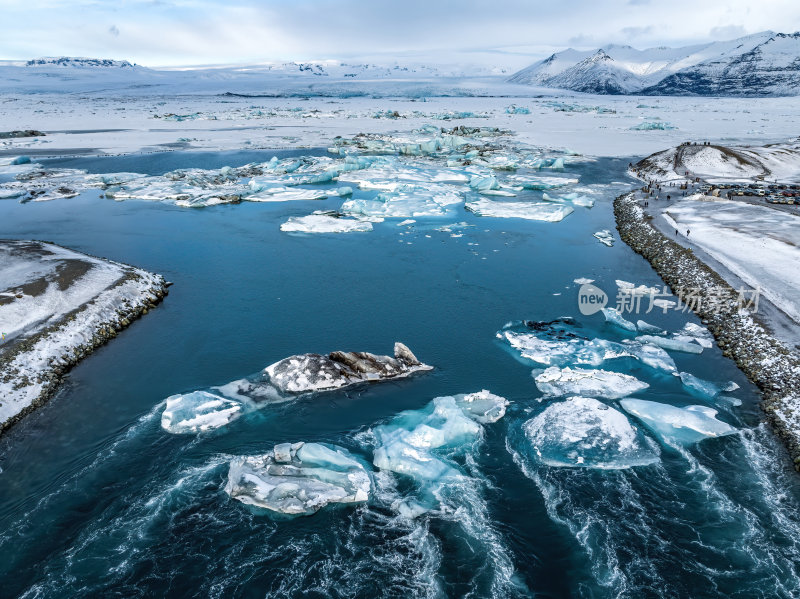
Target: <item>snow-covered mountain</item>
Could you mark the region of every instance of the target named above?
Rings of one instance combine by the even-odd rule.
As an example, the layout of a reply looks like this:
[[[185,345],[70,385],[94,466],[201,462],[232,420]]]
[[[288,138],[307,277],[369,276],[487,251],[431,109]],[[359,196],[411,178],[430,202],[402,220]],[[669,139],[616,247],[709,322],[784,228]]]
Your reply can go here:
[[[566,89],[582,92],[608,94],[769,96],[800,95],[800,34],[776,34],[772,32],[763,32],[734,40],[677,48],[662,47],[640,50],[628,46],[610,45],[594,51],[578,51],[571,49],[557,53],[514,74],[508,82]]]

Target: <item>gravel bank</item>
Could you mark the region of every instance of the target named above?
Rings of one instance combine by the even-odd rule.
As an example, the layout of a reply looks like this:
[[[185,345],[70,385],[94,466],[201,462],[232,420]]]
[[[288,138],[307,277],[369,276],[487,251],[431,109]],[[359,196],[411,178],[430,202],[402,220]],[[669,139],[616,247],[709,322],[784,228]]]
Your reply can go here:
[[[762,407],[772,425],[787,447],[795,469],[800,472],[800,357],[776,339],[754,314],[739,305],[738,292],[728,285],[722,277],[696,257],[692,251],[667,238],[650,224],[649,219],[637,203],[633,192],[618,197],[614,203],[614,211],[620,238],[649,261],[655,270],[677,296],[688,296],[690,290],[701,290],[701,301],[694,306],[694,311],[714,336],[724,355],[734,360],[739,367],[762,392]]]

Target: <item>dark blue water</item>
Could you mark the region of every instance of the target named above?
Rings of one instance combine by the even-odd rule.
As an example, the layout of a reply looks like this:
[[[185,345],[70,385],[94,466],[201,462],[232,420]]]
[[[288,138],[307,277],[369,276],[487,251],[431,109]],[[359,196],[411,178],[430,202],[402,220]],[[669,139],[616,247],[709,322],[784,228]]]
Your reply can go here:
[[[529,366],[516,361],[493,337],[507,321],[578,316],[575,277],[589,277],[612,293],[615,278],[653,286],[662,284],[647,263],[623,244],[603,247],[590,234],[613,226],[612,191],[591,210],[579,209],[559,224],[480,218],[465,211],[458,219],[471,224],[459,239],[434,229],[453,220],[420,220],[410,235],[390,220],[366,234],[293,236],[278,231],[287,217],[338,205],[340,200],[269,204],[246,203],[193,210],[147,202],[113,202],[90,192],[73,199],[42,203],[0,202],[0,237],[44,239],[160,273],[175,283],[164,303],[74,369],[58,395],[0,439],[0,595],[40,597],[268,597],[542,596],[547,597],[795,597],[800,593],[800,489],[780,448],[760,420],[757,392],[716,347],[700,355],[674,354],[678,368],[715,381],[736,380],[743,405],[721,415],[745,432],[682,450],[662,447],[660,464],[622,471],[551,468],[539,465],[527,451],[520,424],[542,409]],[[493,425],[464,467],[471,477],[461,496],[443,502],[456,508],[409,522],[398,518],[379,497],[366,506],[325,509],[310,518],[282,519],[253,513],[223,493],[229,456],[262,453],[277,443],[297,440],[333,442],[370,458],[361,440],[365,431],[407,409],[421,408],[436,396],[488,389],[513,401],[507,417]],[[436,371],[402,381],[331,394],[249,414],[221,431],[201,436],[173,436],[159,428],[160,404],[168,395],[223,383],[249,375],[290,354],[341,349],[391,353],[393,341],[401,340]],[[652,385],[640,398],[694,404],[675,379],[637,370],[632,373]],[[621,181],[627,160],[606,160],[574,167],[584,185]],[[596,315],[580,318],[587,330],[615,340],[621,336]],[[158,173],[152,157],[139,157],[108,169]],[[675,331],[694,316],[673,312],[646,319]],[[207,156],[204,165],[245,163],[250,156]],[[196,157],[175,154],[165,169],[199,165]],[[68,166],[109,171],[95,159],[76,159]]]

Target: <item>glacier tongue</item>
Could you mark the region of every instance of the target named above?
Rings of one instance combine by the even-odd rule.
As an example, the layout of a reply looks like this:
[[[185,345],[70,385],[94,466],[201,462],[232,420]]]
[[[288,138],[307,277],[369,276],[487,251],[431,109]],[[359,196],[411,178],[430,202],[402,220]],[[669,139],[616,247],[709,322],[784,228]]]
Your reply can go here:
[[[372,486],[371,477],[365,465],[344,448],[315,443],[287,443],[275,446],[272,452],[263,455],[234,458],[231,462],[225,492],[242,503],[289,515],[310,515],[331,503],[362,503],[369,499]]]
[[[728,424],[717,419],[717,411],[709,407],[694,405],[682,408],[656,402],[636,399],[624,399],[619,402],[626,411],[637,418],[663,440],[675,442],[682,444],[691,444],[710,438],[733,434],[738,430]]]
[[[603,469],[619,469],[651,464],[659,461],[659,454],[649,447],[643,435],[632,426],[624,414],[592,398],[577,396],[550,405],[542,412],[524,424],[523,429],[538,459],[546,465],[561,467],[583,467]]]
[[[563,369],[553,366],[535,376],[536,386],[545,396],[560,396],[574,394],[598,397],[608,399],[616,399],[625,397],[648,388],[648,384],[641,381],[630,375],[602,370],[572,369],[568,367]]]

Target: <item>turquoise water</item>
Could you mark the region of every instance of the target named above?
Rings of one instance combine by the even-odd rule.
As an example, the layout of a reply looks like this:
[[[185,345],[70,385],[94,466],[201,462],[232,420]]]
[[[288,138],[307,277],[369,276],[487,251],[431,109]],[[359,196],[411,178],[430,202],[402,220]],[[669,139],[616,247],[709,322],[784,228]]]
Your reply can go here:
[[[462,238],[435,229],[454,220],[419,219],[409,235],[391,219],[365,234],[297,236],[278,231],[285,218],[337,206],[340,200],[267,204],[246,203],[191,210],[154,202],[102,200],[95,191],[72,199],[38,203],[0,202],[0,237],[44,239],[160,273],[174,283],[165,302],[74,369],[55,398],[0,438],[0,596],[348,597],[487,596],[602,597],[791,597],[800,595],[800,488],[782,450],[760,420],[757,391],[715,346],[699,355],[672,353],[679,369],[713,381],[737,381],[742,405],[720,414],[743,432],[681,450],[662,445],[658,464],[619,471],[555,468],[539,464],[521,431],[522,424],[545,407],[531,377],[532,364],[522,364],[494,336],[507,321],[576,316],[589,336],[625,339],[600,316],[578,314],[576,277],[589,277],[611,294],[615,278],[651,286],[662,284],[648,264],[619,241],[611,249],[599,244],[591,233],[613,227],[612,189],[591,210],[579,209],[559,224],[483,218],[464,212]],[[327,508],[310,517],[290,519],[255,513],[223,493],[229,457],[266,452],[276,443],[301,440],[336,443],[370,460],[369,430],[405,410],[423,408],[433,397],[487,389],[512,401],[507,417],[486,427],[485,439],[455,460],[469,476],[442,498],[442,508],[411,521],[397,517],[390,504],[405,491],[403,479],[385,483],[367,506]],[[163,399],[172,395],[245,377],[290,354],[341,349],[389,353],[399,339],[436,370],[404,380],[329,394],[251,413],[217,432],[195,436],[172,436],[159,427]],[[152,157],[125,157],[124,168],[86,157],[59,166],[149,172],[199,164],[197,156],[175,154],[161,167]],[[624,369],[652,385],[635,397],[679,404],[695,403],[676,379],[627,365]],[[571,167],[585,185],[623,181],[628,160],[604,160]],[[696,317],[672,311],[644,318],[673,332]],[[253,161],[253,153],[203,156],[204,168]]]

